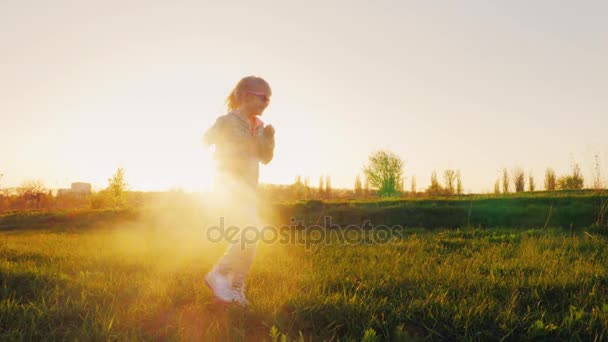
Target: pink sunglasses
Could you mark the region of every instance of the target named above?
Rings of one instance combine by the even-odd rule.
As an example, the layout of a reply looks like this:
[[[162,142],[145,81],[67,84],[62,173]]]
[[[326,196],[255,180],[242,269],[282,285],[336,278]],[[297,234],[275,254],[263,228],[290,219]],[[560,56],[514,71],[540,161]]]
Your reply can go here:
[[[247,91],[247,94],[253,95],[259,98],[265,102],[269,102],[270,100],[270,96],[269,96],[264,93],[255,92]]]

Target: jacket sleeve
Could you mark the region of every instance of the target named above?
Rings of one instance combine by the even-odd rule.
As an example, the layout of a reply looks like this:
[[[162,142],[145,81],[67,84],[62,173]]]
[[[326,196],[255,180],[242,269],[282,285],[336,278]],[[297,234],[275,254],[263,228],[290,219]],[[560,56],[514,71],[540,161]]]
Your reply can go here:
[[[210,128],[206,130],[203,136],[203,142],[205,146],[209,146],[214,144],[217,143],[218,139],[221,135],[222,127],[224,126],[223,121],[220,116],[219,118],[217,118],[214,124]]]
[[[268,135],[262,134],[258,140],[258,153],[260,162],[265,165],[269,163],[273,159],[274,151],[275,144],[274,135]]]

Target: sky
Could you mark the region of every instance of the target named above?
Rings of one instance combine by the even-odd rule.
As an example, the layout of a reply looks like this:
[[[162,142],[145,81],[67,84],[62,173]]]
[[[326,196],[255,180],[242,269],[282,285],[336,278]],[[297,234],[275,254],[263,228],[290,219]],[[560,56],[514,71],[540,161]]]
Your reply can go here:
[[[604,1],[255,1],[134,1],[0,0],[0,175],[0,188],[15,187],[29,180],[42,180],[48,188],[64,188],[77,181],[89,182],[101,190],[118,167],[123,167],[131,189],[147,191],[180,188],[191,192],[210,188],[214,172],[212,153],[201,144],[202,133],[225,111],[224,100],[241,76],[258,75],[269,81],[273,91],[271,104],[260,119],[276,128],[275,158],[270,164],[261,166],[260,182],[290,184],[298,174],[317,186],[320,175],[330,175],[334,187],[351,187],[372,152],[389,149],[404,160],[405,188],[415,176],[419,191],[429,185],[432,170],[459,169],[465,192],[490,192],[502,169],[522,168],[541,184],[546,167],[552,167],[558,175],[568,173],[573,163],[579,164],[590,187],[597,154],[603,183],[608,184],[608,41],[608,2]]]

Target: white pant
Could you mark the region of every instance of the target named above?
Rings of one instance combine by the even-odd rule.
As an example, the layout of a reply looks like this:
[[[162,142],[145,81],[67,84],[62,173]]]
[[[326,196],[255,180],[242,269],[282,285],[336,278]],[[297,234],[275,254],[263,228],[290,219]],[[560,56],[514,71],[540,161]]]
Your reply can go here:
[[[230,229],[237,232],[235,235],[230,237],[232,241],[226,252],[219,260],[215,266],[220,273],[226,275],[231,276],[235,282],[242,286],[244,283],[255,256],[258,240],[261,222],[258,216],[257,209],[257,192],[255,188],[233,179],[229,177],[220,177],[216,185],[216,189],[215,193],[219,204],[219,218],[223,216],[224,222],[224,233]],[[237,229],[229,228],[236,227]]]

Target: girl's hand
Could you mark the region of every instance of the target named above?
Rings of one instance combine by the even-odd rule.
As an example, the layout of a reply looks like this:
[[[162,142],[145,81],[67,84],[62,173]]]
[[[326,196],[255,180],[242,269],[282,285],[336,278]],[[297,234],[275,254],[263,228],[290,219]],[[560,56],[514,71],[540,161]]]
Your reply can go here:
[[[264,128],[264,135],[269,136],[273,136],[275,134],[275,130],[273,126],[271,125],[266,125]]]

